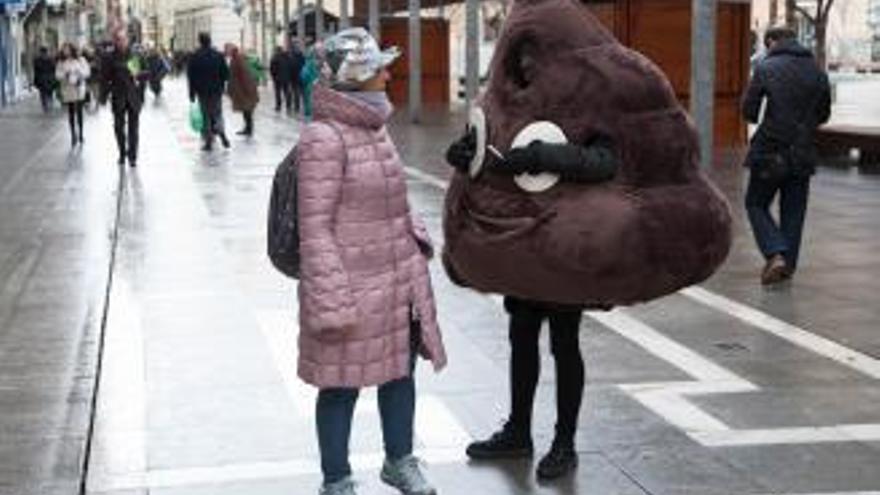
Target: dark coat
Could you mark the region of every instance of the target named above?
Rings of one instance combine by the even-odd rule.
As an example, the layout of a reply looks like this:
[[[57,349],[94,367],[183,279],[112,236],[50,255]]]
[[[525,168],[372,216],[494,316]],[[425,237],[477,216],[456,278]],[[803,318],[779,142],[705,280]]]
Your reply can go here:
[[[290,52],[290,56],[292,64],[291,69],[291,76],[293,84],[300,86],[302,85],[300,77],[306,62],[306,57],[300,49],[293,47]]]
[[[790,152],[798,167],[811,174],[814,170],[817,159],[815,145],[815,129],[829,119],[831,104],[830,87],[827,74],[818,67],[812,53],[793,40],[787,40],[779,43],[757,64],[743,100],[743,113],[748,122],[757,123],[762,102],[766,97],[767,101],[764,118],[752,139],[746,164],[750,166],[760,166],[761,158],[769,153]]]
[[[484,172],[475,179],[459,171],[453,178],[445,200],[443,261],[453,280],[474,289],[529,300],[584,306],[630,304],[660,297],[707,279],[725,259],[731,245],[731,217],[728,204],[699,168],[699,143],[695,129],[662,71],[645,57],[621,45],[580,0],[545,0],[538,2],[520,0],[514,3],[496,48],[490,71],[491,77],[480,104],[486,114],[489,143],[502,153],[508,153],[515,136],[529,123],[546,119],[559,125],[570,143],[590,143],[598,136],[606,136],[619,151],[620,167],[612,180],[593,184],[564,180],[542,193],[528,193],[516,186],[510,175]]]
[[[248,67],[248,62],[242,54],[238,53],[232,56],[230,67],[230,80],[228,88],[228,92],[229,96],[232,101],[233,110],[237,112],[246,112],[253,111],[259,101],[259,96],[257,82],[251,71]]]
[[[47,55],[40,55],[34,59],[33,65],[34,75],[34,85],[40,92],[48,92],[54,89],[56,84],[55,63],[53,59]]]
[[[166,60],[159,53],[152,53],[146,57],[146,61],[150,75],[150,80],[155,82],[160,81],[168,74],[168,66]]]
[[[127,105],[139,109],[143,102],[143,93],[146,81],[150,76],[145,62],[141,56],[134,55],[127,51],[120,51],[114,48],[103,56],[101,63],[101,101],[105,101],[110,96],[114,113],[119,111]],[[138,67],[137,72],[132,72],[132,67]]]
[[[187,67],[187,75],[189,83],[190,98],[194,99],[198,96],[205,97],[222,95],[229,79],[229,68],[223,55],[214,48],[199,48],[190,58]]]
[[[287,85],[292,84],[294,72],[294,61],[292,55],[288,52],[281,51],[275,54],[270,61],[270,73],[275,84],[282,85]]]

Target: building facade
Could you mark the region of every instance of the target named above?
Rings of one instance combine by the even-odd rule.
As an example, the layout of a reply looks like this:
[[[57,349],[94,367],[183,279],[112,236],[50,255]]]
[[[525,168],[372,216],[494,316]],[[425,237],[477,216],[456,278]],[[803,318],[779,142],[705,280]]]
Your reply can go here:
[[[203,31],[210,34],[215,46],[220,47],[227,43],[231,43],[241,46],[244,41],[246,24],[242,15],[237,14],[229,2],[221,0],[178,0],[175,4],[173,15],[174,37],[174,50],[179,51],[193,51],[198,45],[198,34]]]
[[[22,62],[26,57],[26,45],[23,24],[28,11],[33,6],[23,0],[0,0],[0,106],[7,106],[21,97],[27,84],[27,73]]]

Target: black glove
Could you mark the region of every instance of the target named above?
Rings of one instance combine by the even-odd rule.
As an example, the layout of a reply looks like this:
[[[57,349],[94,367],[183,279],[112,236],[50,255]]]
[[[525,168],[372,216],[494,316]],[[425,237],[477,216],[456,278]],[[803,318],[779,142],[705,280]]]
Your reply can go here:
[[[540,166],[538,149],[545,144],[540,141],[534,141],[526,147],[514,148],[509,151],[499,165],[505,171],[516,175],[524,173],[538,173],[543,171]]]
[[[565,143],[557,144],[534,141],[524,148],[515,148],[509,151],[505,159],[498,164],[497,170],[512,174],[548,172],[558,174],[565,180],[584,182],[599,182],[609,180],[615,176],[619,165],[619,161],[609,140],[603,138],[595,140],[586,146]]]
[[[463,173],[467,173],[470,165],[476,154],[476,130],[468,127],[463,136],[449,146],[446,153],[446,161],[457,170]]]

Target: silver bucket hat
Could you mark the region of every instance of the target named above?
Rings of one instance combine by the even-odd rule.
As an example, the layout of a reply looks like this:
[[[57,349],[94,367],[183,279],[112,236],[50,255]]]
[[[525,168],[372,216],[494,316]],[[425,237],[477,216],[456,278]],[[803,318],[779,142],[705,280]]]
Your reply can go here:
[[[372,78],[382,69],[393,63],[402,54],[397,46],[381,50],[375,39],[363,28],[357,27],[341,31],[324,42],[323,53],[326,64],[329,70],[330,82],[334,87],[343,88],[355,87]]]

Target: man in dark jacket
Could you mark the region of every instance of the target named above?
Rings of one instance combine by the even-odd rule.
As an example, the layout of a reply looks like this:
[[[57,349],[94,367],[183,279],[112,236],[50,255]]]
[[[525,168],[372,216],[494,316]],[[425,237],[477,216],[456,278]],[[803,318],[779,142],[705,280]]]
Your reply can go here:
[[[751,170],[745,201],[748,216],[759,248],[767,261],[761,276],[762,285],[772,285],[792,277],[797,266],[808,196],[810,177],[815,171],[817,156],[814,140],[816,128],[830,118],[830,87],[827,74],[818,67],[812,53],[797,43],[794,31],[787,28],[772,28],[765,35],[766,56],[756,66],[743,103],[743,114],[749,122],[758,123],[762,102],[766,99],[764,118],[752,139],[746,162]],[[778,225],[769,212],[769,207],[778,193],[780,197],[780,219]]]
[[[303,86],[300,76],[305,63],[305,56],[299,44],[298,40],[292,40],[290,52],[291,66],[291,80],[293,93],[294,107],[295,112],[299,114],[303,100]]]
[[[270,62],[270,73],[272,78],[275,91],[275,111],[280,113],[283,98],[285,107],[289,113],[292,107],[293,63],[292,54],[285,51],[278,45]]]
[[[56,82],[55,69],[55,62],[49,55],[47,47],[41,47],[38,55],[33,62],[34,77],[33,84],[39,90],[43,112],[49,111]]]
[[[142,57],[130,51],[128,37],[124,31],[118,31],[113,38],[113,45],[103,57],[101,64],[102,75],[101,80],[102,84],[100,102],[105,104],[109,96],[114,119],[114,128],[119,154],[118,162],[121,166],[127,157],[130,167],[136,167],[139,137],[139,115],[143,102],[143,87],[149,75]]]
[[[229,68],[223,55],[211,46],[211,39],[208,33],[199,33],[199,40],[200,48],[190,57],[187,68],[190,101],[194,102],[197,98],[204,118],[203,135],[204,141],[203,152],[212,150],[214,134],[219,137],[224,148],[229,148],[229,141],[225,135],[222,112],[222,98],[229,76]]]

